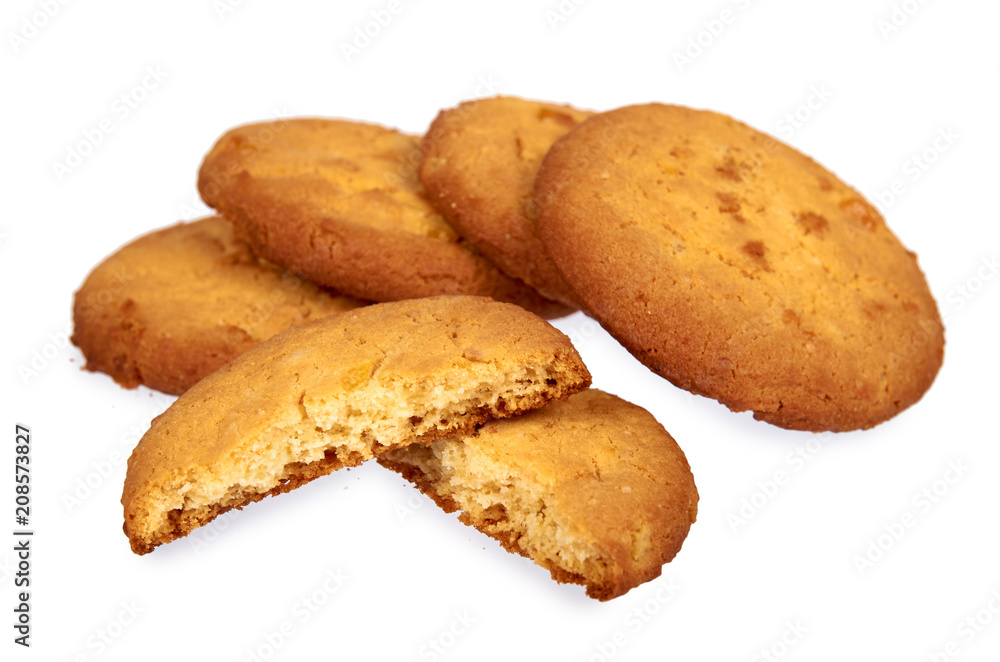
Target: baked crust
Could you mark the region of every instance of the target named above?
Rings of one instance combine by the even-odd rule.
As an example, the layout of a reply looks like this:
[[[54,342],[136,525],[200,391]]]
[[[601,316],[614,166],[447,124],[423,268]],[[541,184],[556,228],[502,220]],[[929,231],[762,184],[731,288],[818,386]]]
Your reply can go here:
[[[449,294],[489,296],[518,304],[550,317],[572,311],[547,301],[522,282],[507,277],[451,228],[430,204],[416,174],[420,138],[377,125],[334,119],[303,118],[252,124],[234,128],[221,137],[203,161],[197,183],[203,200],[235,224],[237,235],[262,256],[314,282],[358,298],[381,302]]]
[[[322,289],[254,255],[246,244],[234,237],[231,226],[220,217],[213,217],[178,224],[139,237],[109,256],[91,272],[75,296],[73,342],[83,351],[87,370],[104,372],[127,389],[141,385],[176,395],[257,344],[293,326],[367,304],[362,301]]]
[[[681,388],[719,400],[734,411],[752,410],[757,418],[787,429],[841,431],[873,427],[911,406],[929,388],[942,363],[944,338],[939,312],[915,257],[890,231],[880,213],[857,192],[809,157],[726,115],[676,106],[650,104],[626,107],[591,117],[557,142],[550,150],[536,180],[539,231],[551,256],[588,311],[643,364]]]
[[[422,142],[423,155],[419,173],[431,201],[451,225],[505,272],[528,283],[550,298],[576,306],[577,297],[563,279],[549,257],[536,229],[533,195],[534,181],[545,154],[554,141],[593,113],[568,106],[510,97],[494,97],[465,102],[454,108],[441,111],[430,127]]]

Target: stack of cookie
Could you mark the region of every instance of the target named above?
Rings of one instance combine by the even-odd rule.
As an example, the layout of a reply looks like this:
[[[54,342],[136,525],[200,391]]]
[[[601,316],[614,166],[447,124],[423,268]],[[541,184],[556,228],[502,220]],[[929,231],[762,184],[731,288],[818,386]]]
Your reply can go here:
[[[130,458],[124,494],[125,529],[135,553],[146,553],[225,512],[371,458],[402,474],[449,512],[546,568],[556,580],[584,584],[590,597],[609,600],[654,577],[679,549],[697,512],[698,494],[683,452],[649,412],[590,387],[591,376],[567,338],[542,319],[584,309],[645,365],[676,385],[787,429],[844,431],[875,426],[916,402],[930,385],[943,360],[943,326],[914,254],[906,250],[865,198],[809,158],[734,119],[714,113],[655,103],[596,114],[554,104],[499,97],[464,103],[439,115],[422,139],[364,123],[303,118],[243,126],[224,134],[204,160],[198,179],[200,194],[221,215],[159,231],[136,240],[95,268],[75,298],[75,338],[92,370],[104,371],[126,387],[145,385],[181,396],[152,426]]]

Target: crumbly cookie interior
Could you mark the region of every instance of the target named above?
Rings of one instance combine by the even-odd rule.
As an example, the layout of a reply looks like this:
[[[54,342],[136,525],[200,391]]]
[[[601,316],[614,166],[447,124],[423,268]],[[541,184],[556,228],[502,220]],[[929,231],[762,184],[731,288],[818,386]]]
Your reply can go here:
[[[387,453],[384,464],[399,469],[448,510],[460,509],[463,522],[498,540],[510,551],[527,557],[549,570],[558,581],[601,586],[609,572],[609,562],[593,542],[581,534],[559,510],[549,489],[516,473],[509,464],[497,462],[478,450],[473,444],[449,437],[425,446],[407,448]]]
[[[239,420],[224,420],[225,433],[247,438],[209,467],[195,466],[173,477],[158,490],[146,494],[138,515],[126,524],[135,552],[146,553],[156,546],[182,536],[228,510],[288,490],[341,467],[357,465],[395,447],[432,440],[443,435],[471,431],[474,425],[489,418],[500,418],[540,406],[551,399],[564,397],[585,386],[575,375],[569,379],[564,362],[557,357],[547,364],[500,368],[484,362],[443,376],[439,381],[380,381],[367,379],[375,367],[367,366],[358,375],[358,388],[317,389],[322,396],[303,389],[296,406],[289,409],[282,424],[260,430],[241,430]]]

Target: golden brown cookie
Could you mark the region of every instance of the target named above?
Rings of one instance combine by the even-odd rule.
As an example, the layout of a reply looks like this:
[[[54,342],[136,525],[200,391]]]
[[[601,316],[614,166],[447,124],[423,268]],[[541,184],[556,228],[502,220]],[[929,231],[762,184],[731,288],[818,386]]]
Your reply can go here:
[[[129,459],[123,497],[126,535],[138,555],[186,534],[224,512],[291,489],[341,467],[354,466],[391,449],[447,435],[471,431],[477,423],[530,410],[588,387],[591,377],[568,338],[543,320],[519,307],[479,297],[441,297],[371,305],[291,329],[255,347],[189,389],[151,424]]]
[[[578,299],[556,269],[535,230],[533,192],[534,180],[545,154],[553,142],[591,114],[568,106],[508,97],[493,97],[466,102],[440,113],[430,127],[422,143],[423,156],[419,173],[431,201],[454,228],[476,246],[504,272],[529,284],[550,298],[572,304]]]
[[[872,427],[915,403],[930,386],[943,360],[943,329],[937,308],[916,259],[888,229],[882,217],[860,194],[810,158],[728,116],[676,106],[651,104],[620,108],[588,119],[551,147],[535,184],[539,231],[557,267],[600,323],[643,363],[679,387],[717,399],[734,411],[753,410],[755,417],[788,429],[840,431]]]
[[[662,565],[670,561],[680,549],[697,514],[698,494],[686,457],[675,441],[648,411],[614,396],[592,389],[521,416],[485,424],[473,434],[440,439],[426,446],[413,446],[389,452],[378,461],[404,475],[448,512],[461,511],[459,520],[500,541],[506,549],[529,558],[550,571],[555,581],[584,584],[590,597],[606,601],[660,575]]]
[[[75,296],[73,342],[82,349],[88,370],[105,372],[124,387],[135,388],[141,384],[171,394],[180,394],[207,375],[260,342],[293,326],[363,305],[362,301],[328,292],[254,255],[248,246],[234,237],[231,226],[218,216],[187,223],[182,223],[139,237],[107,258],[91,272]]]
[[[571,312],[563,306],[557,310],[524,283],[513,281],[464,241],[429,203],[416,174],[420,139],[381,126],[330,119],[293,119],[237,127],[222,136],[202,163],[198,184],[203,200],[233,222],[238,236],[249,243],[255,252],[317,283],[363,299],[388,301],[448,294],[484,295],[511,301],[550,316]]]

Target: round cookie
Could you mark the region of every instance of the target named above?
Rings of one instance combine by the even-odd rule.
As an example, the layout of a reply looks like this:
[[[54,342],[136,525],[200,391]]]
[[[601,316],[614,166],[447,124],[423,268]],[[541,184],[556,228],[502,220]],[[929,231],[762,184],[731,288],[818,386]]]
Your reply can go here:
[[[878,212],[860,194],[810,158],[728,116],[676,106],[651,104],[620,108],[590,118],[552,146],[535,182],[539,231],[557,267],[600,323],[645,365],[683,389],[715,398],[734,411],[752,410],[756,418],[790,429],[842,431],[872,427],[915,403],[931,385],[943,359],[943,328],[935,302],[914,255],[893,235]]]
[[[483,295],[514,302],[549,316],[571,312],[563,306],[556,309],[525,284],[511,280],[462,239],[430,204],[416,174],[420,139],[380,126],[349,121],[304,118],[245,125],[231,130],[221,137],[200,166],[198,186],[203,199],[234,223],[238,237],[248,242],[255,252],[314,282],[362,299],[388,301],[448,294]]]
[[[129,458],[123,494],[124,528],[134,552],[142,555],[207,523],[223,512],[291,489],[341,467],[357,465],[391,449],[447,435],[471,431],[477,423],[530,410],[589,387],[590,375],[568,338],[545,321],[519,307],[479,297],[447,296],[372,305],[296,327],[255,347],[196,384],[156,418]]]
[[[85,369],[106,373],[123,386],[133,389],[141,384],[171,394],[179,394],[210,373],[266,339],[296,325],[361,306],[365,302],[326,291],[254,255],[246,244],[234,237],[230,224],[218,216],[179,224],[140,237],[113,253],[91,272],[75,296],[73,343],[80,347],[87,361]]]
[[[534,180],[545,154],[553,142],[592,114],[571,107],[510,97],[493,97],[463,103],[454,108],[441,111],[430,127],[422,143],[423,156],[419,173],[431,201],[456,230],[474,244],[504,272],[529,284],[550,298],[573,304],[578,299],[556,269],[537,234],[533,197]]]
[[[686,457],[675,441],[648,411],[611,395],[592,389],[518,417],[486,423],[474,434],[438,440],[427,446],[411,446],[380,456],[379,462],[403,474],[447,511],[461,510],[460,520],[499,540],[508,551],[524,555],[550,571],[556,581],[583,584],[592,598],[606,601],[656,577],[680,549],[697,514],[698,494]]]

